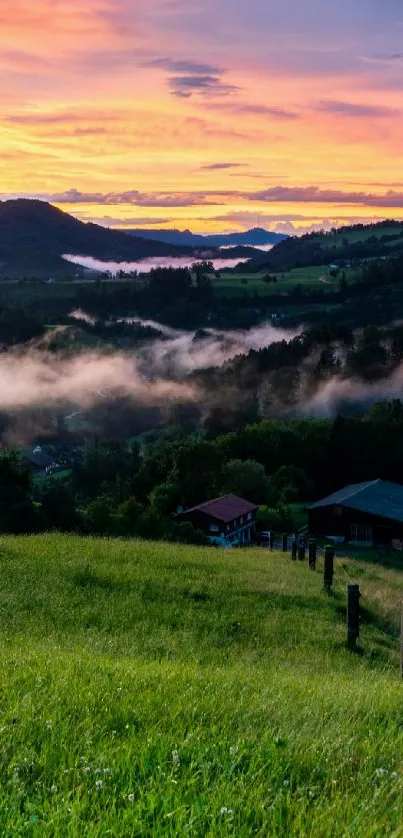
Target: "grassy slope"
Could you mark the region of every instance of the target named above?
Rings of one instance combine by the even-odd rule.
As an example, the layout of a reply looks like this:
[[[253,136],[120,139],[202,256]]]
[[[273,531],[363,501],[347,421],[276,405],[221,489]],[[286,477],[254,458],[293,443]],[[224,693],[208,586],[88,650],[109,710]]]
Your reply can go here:
[[[284,294],[294,289],[299,284],[307,288],[321,287],[328,291],[331,286],[338,288],[339,278],[332,278],[328,268],[323,266],[313,266],[306,268],[297,268],[284,273],[277,272],[278,283],[265,283],[263,277],[267,275],[267,271],[259,274],[247,272],[232,274],[222,273],[219,279],[213,279],[214,290],[219,297],[228,297],[241,296],[245,293],[249,295],[255,291],[261,296]],[[247,284],[243,284],[243,279],[247,279]]]
[[[345,239],[350,243],[364,242],[373,237],[381,239],[384,236],[392,236],[396,239],[398,239],[403,229],[403,225],[396,225],[388,227],[382,226],[365,226],[361,229],[356,230],[352,229],[348,229],[344,231],[339,231],[334,237],[324,236],[320,239],[322,247],[331,247],[335,244],[340,247]]]
[[[397,663],[396,607],[401,596],[401,578],[396,570],[345,560],[338,569],[334,595],[329,598],[321,592],[321,574],[268,551],[220,551],[136,542],[121,542],[50,535],[36,538],[9,538],[1,540],[1,705],[0,834],[6,836],[272,836],[402,836],[403,706]],[[366,612],[362,635],[363,654],[352,655],[345,648],[344,606],[346,573],[360,580]],[[379,767],[390,773],[378,777]]]

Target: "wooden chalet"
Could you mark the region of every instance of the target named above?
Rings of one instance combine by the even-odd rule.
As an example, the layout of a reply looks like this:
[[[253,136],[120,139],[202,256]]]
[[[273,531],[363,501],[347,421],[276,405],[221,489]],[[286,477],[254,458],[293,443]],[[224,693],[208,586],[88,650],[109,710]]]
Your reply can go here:
[[[201,530],[208,536],[210,543],[226,547],[247,544],[254,539],[256,528],[257,505],[241,498],[234,494],[228,494],[223,496],[203,503],[185,510],[178,515],[179,520],[188,521],[195,527]]]

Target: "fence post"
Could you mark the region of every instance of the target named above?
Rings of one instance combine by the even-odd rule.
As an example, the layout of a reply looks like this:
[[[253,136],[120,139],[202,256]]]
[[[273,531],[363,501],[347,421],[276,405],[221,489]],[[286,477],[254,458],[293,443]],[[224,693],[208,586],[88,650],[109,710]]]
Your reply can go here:
[[[269,542],[269,546],[272,551],[274,548],[274,532],[272,531],[270,531]]]
[[[403,680],[403,601],[401,604],[401,626],[400,647],[400,675]]]
[[[316,539],[310,539],[309,542],[309,567],[312,571],[316,569],[317,554],[317,546]]]
[[[297,542],[295,536],[293,536],[292,539],[292,560],[295,561],[297,560],[297,550],[298,552]]]
[[[288,551],[288,537],[287,533],[283,533],[282,536],[282,552],[285,553]]]
[[[298,552],[298,558],[300,561],[304,561],[306,556],[306,550],[305,543],[306,542],[302,541],[299,543]]]
[[[358,584],[348,584],[347,589],[347,641],[349,648],[354,649],[356,645],[356,641],[359,636],[359,619],[360,613],[359,609],[360,591]]]
[[[334,570],[334,557],[335,551],[333,547],[329,546],[325,547],[324,566],[324,588],[329,594],[332,587],[333,582]]]

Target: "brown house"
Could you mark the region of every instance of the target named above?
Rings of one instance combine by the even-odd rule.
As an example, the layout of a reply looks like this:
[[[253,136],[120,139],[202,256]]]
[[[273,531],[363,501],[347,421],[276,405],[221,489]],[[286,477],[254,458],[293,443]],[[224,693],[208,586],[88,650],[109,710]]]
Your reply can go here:
[[[181,520],[190,522],[195,527],[202,530],[208,537],[211,543],[226,547],[249,543],[254,537],[256,526],[257,505],[256,505],[233,494],[228,494],[218,498],[214,499],[185,510],[177,516]]]
[[[309,533],[314,536],[337,537],[342,541],[358,545],[389,544],[403,540],[403,486],[378,479],[363,483],[350,485],[316,503],[308,509]]]

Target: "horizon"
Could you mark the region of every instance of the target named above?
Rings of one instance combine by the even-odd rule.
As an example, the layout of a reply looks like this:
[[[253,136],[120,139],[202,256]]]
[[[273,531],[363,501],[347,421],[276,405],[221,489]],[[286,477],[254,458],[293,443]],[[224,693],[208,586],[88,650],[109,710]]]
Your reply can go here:
[[[25,201],[38,202],[68,214],[85,224],[90,223],[118,232],[137,232],[140,238],[142,232],[153,233],[171,233],[188,234],[196,236],[203,236],[207,238],[214,236],[227,236],[260,232],[272,235],[275,234],[279,236],[279,243],[281,238],[294,237],[299,237],[313,233],[329,233],[334,229],[341,230],[345,228],[363,225],[368,227],[377,224],[400,224],[399,218],[391,216],[373,220],[351,221],[351,224],[340,223],[332,227],[329,221],[321,226],[315,224],[314,229],[296,229],[287,233],[282,233],[267,226],[251,226],[240,229],[235,227],[219,230],[205,230],[201,231],[187,227],[165,226],[157,224],[153,226],[136,226],[135,220],[129,225],[111,225],[102,220],[96,220],[80,218],[78,214],[61,206],[36,196],[25,196],[0,197],[0,205],[17,201]],[[276,244],[249,245],[246,241],[243,246],[250,246],[262,249],[272,249]],[[223,245],[221,249],[225,250],[229,245]]]
[[[403,12],[395,0],[380,9],[378,0],[343,1],[335,8],[310,0],[302,6],[295,0],[285,0],[280,6],[272,0],[250,0],[246,11],[243,0],[223,0],[219,7],[210,0],[201,0],[189,9],[184,0],[90,0],[85,6],[77,0],[37,1],[19,0],[0,12],[3,48],[0,63],[4,82],[0,96],[3,112],[0,134],[2,189],[1,198],[28,197],[44,199],[82,220],[116,228],[189,229],[196,233],[238,232],[257,227],[294,235],[317,229],[403,218],[403,183],[401,177],[402,110],[401,91]]]

